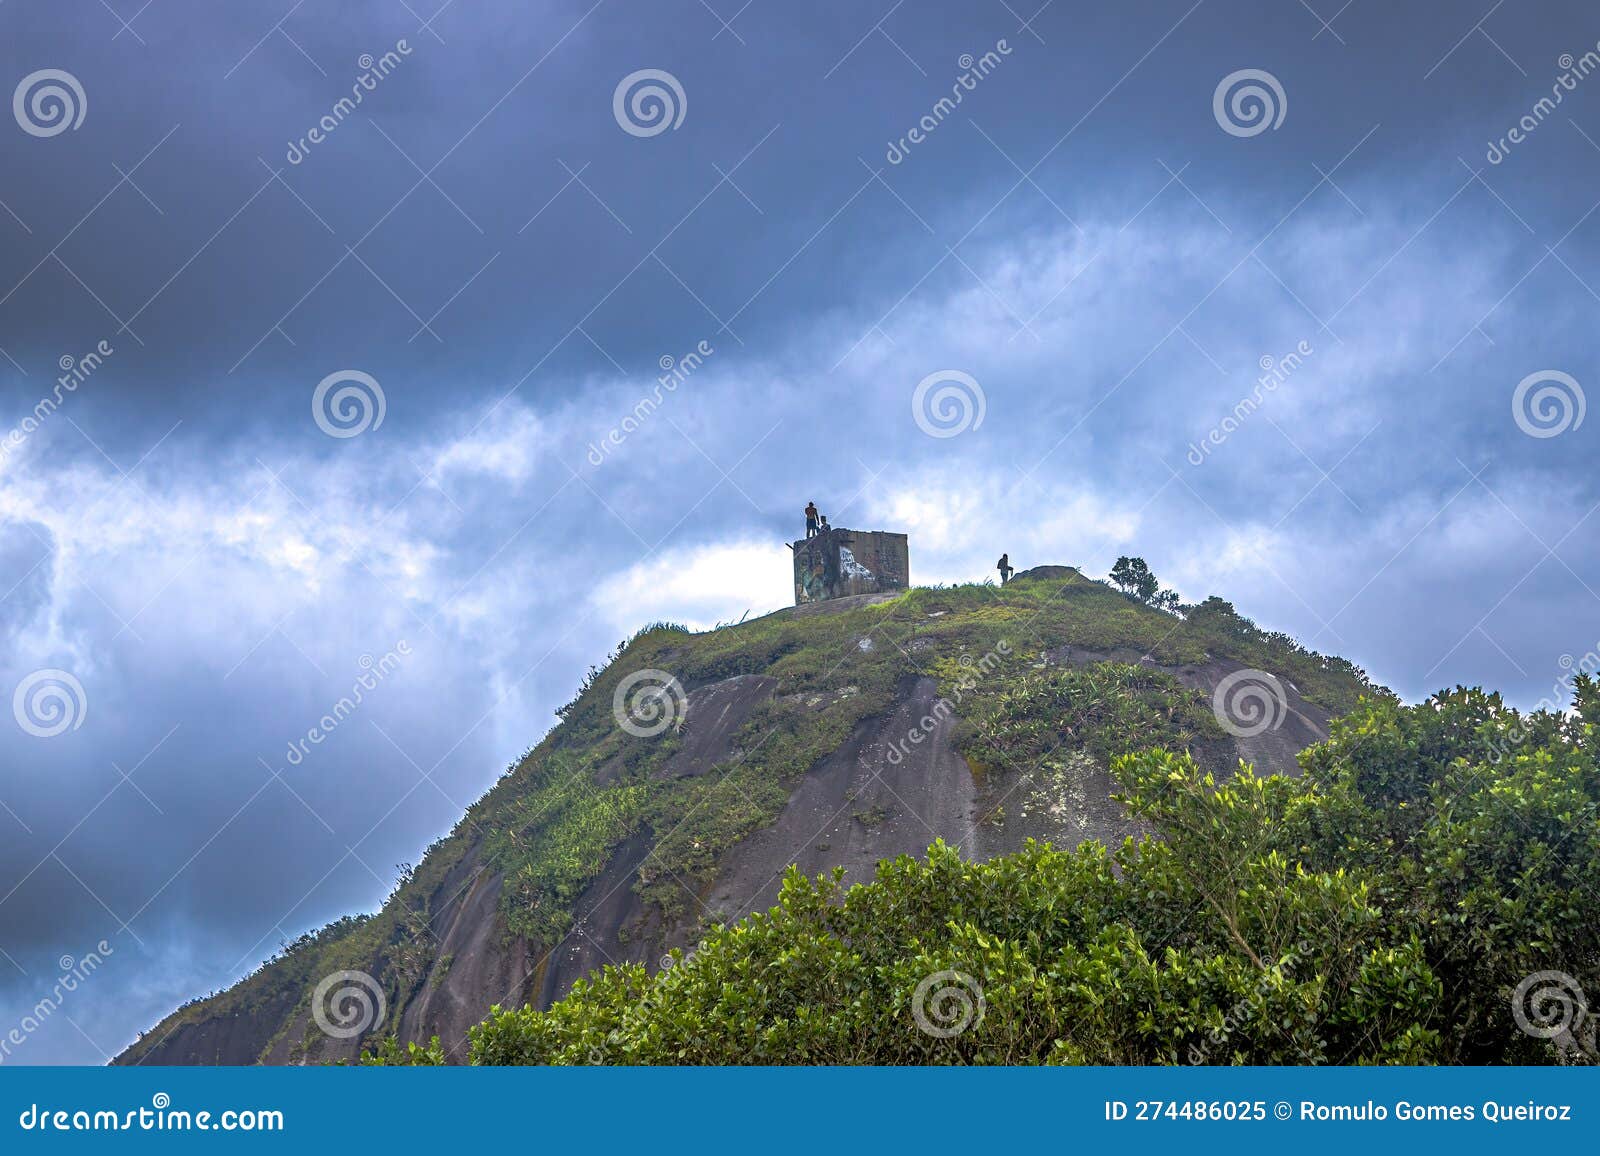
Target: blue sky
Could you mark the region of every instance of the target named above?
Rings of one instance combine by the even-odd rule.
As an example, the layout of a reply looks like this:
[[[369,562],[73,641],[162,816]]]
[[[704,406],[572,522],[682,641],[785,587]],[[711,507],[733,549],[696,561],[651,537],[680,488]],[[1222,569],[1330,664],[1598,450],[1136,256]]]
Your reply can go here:
[[[1064,3],[710,0],[522,5],[490,0],[202,4],[196,0],[0,4],[0,79],[23,100],[0,126],[0,427],[15,432],[0,462],[0,686],[8,695],[42,669],[76,678],[71,730],[0,726],[0,1034],[52,988],[62,962],[109,943],[107,964],[6,1062],[99,1062],[184,998],[225,986],[298,932],[379,902],[394,877],[547,728],[585,670],[640,624],[664,617],[705,626],[788,603],[787,541],[811,498],[840,524],[909,532],[914,581],[981,580],[996,556],[1103,571],[1135,552],[1188,599],[1221,593],[1262,624],[1350,658],[1411,700],[1454,683],[1487,684],[1530,706],[1600,640],[1592,419],[1577,421],[1600,303],[1600,82],[1582,62],[1600,41],[1600,17],[1579,3],[1155,2],[1090,9]],[[384,411],[356,436],[330,437],[312,413],[318,383],[351,371],[376,381]],[[350,720],[296,764],[286,753],[367,667],[407,649]],[[952,436],[912,409],[919,381],[955,370],[983,402]],[[1217,118],[1218,85],[1245,69],[1271,75],[1274,128]],[[617,117],[617,87],[643,69],[671,75],[672,126]],[[701,362],[605,454],[590,453],[656,390],[664,358]],[[28,103],[42,69],[70,74],[71,128]],[[24,431],[63,370],[103,347],[97,366]],[[1530,377],[1562,431],[1551,436],[1512,401]],[[1264,390],[1262,359],[1287,368]]]

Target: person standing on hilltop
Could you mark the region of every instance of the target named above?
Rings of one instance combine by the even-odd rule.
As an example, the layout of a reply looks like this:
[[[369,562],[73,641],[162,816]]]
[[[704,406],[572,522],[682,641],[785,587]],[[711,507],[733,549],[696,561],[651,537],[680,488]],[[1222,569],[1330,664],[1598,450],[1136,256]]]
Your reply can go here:
[[[806,538],[816,535],[818,527],[819,512],[813,500],[809,502],[804,511],[806,520]]]
[[[1008,583],[1011,575],[1014,571],[1009,562],[1009,558],[1008,553],[1003,553],[995,565],[1001,575],[1002,586]]]

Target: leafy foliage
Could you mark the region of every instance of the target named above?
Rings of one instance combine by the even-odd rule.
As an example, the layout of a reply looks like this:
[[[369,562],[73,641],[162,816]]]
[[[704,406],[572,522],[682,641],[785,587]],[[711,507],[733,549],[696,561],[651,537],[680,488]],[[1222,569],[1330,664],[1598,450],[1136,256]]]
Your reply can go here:
[[[653,976],[637,965],[604,969],[547,1011],[498,1011],[472,1034],[474,1063],[1542,1063],[1586,1058],[1518,1030],[1508,996],[1530,971],[1562,969],[1590,992],[1600,990],[1600,774],[1596,760],[1600,691],[1586,676],[1577,678],[1577,713],[1521,716],[1479,690],[1455,690],[1410,708],[1375,698],[1302,756],[1303,777],[1257,776],[1248,768],[1220,784],[1184,755],[1158,749],[1116,760],[1122,802],[1154,832],[1113,852],[1093,842],[1069,852],[1030,843],[1022,852],[979,865],[936,842],[924,862],[906,856],[880,865],[877,881],[841,892],[838,874],[812,881],[791,870],[776,908],[711,932],[691,958]],[[926,1019],[960,1011],[959,1031],[919,1029],[918,1008]]]
[[[433,1036],[426,1047],[410,1040],[402,1050],[397,1037],[391,1035],[383,1039],[375,1048],[363,1052],[358,1061],[359,1066],[444,1066],[446,1058],[438,1036]]]
[[[1111,582],[1125,594],[1145,604],[1161,610],[1176,611],[1179,605],[1179,595],[1174,591],[1161,589],[1159,582],[1143,558],[1120,556],[1109,574]]]
[[[1144,559],[1120,556],[1110,572],[1110,580],[1122,591],[1148,604],[1159,590],[1159,583]]]

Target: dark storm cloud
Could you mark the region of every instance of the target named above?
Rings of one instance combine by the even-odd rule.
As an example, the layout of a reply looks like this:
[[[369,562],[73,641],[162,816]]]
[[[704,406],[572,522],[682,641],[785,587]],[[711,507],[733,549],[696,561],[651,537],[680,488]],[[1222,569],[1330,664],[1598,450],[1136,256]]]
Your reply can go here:
[[[0,6],[4,91],[42,68],[71,72],[89,101],[81,127],[52,136],[0,133],[0,553],[0,691],[43,669],[69,672],[83,687],[80,725],[52,738],[0,727],[0,1033],[51,987],[63,956],[114,948],[92,984],[14,1053],[14,1062],[99,1061],[179,1001],[229,983],[302,930],[380,901],[394,875],[542,734],[587,667],[641,622],[666,616],[706,625],[788,602],[786,537],[809,497],[844,521],[907,528],[919,581],[980,578],[995,555],[1105,570],[1119,553],[1140,552],[1188,598],[1221,593],[1261,622],[1358,661],[1409,698],[1457,681],[1491,683],[1529,705],[1599,639],[1591,419],[1558,437],[1529,437],[1512,418],[1512,390],[1531,373],[1560,369],[1593,389],[1600,78],[1578,80],[1550,110],[1538,107],[1600,37],[1600,22],[1577,3],[1450,6],[1406,9],[1209,2],[1016,14],[1005,4],[628,4],[266,5],[159,0],[123,26],[105,7]],[[1226,133],[1212,114],[1218,81],[1243,68],[1270,72],[1288,99],[1282,125],[1252,137]],[[911,413],[917,382],[951,368],[980,383],[985,420],[955,437],[929,437]],[[625,132],[612,111],[618,81],[647,68],[669,72],[684,94],[682,123],[653,136]],[[328,437],[311,412],[317,384],[344,369],[372,375],[384,399],[357,437]],[[320,742],[305,738],[385,655],[388,672]],[[1485,154],[1527,116],[1536,126],[1492,164]]]

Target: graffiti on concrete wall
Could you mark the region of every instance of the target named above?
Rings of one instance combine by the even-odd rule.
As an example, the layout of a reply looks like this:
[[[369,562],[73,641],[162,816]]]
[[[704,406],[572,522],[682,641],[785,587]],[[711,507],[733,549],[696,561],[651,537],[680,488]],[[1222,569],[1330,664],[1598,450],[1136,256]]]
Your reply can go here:
[[[833,528],[793,544],[796,605],[852,595],[905,589],[909,584],[907,540],[903,534]]]

